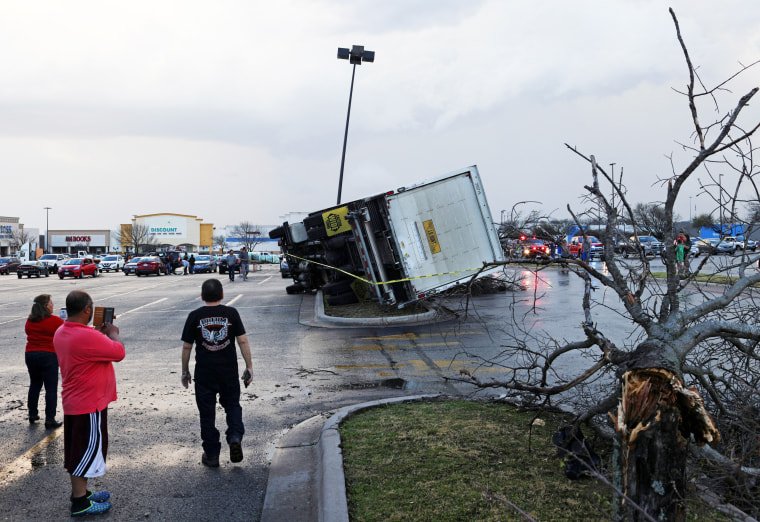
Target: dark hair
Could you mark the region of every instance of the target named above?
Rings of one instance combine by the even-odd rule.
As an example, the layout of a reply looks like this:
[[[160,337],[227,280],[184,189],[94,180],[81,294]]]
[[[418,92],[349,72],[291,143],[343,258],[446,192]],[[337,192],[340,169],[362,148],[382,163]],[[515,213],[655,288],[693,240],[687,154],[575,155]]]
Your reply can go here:
[[[217,279],[208,279],[203,282],[201,291],[201,297],[204,302],[214,302],[221,301],[223,297],[223,290],[222,283]]]
[[[66,303],[67,313],[69,317],[76,315],[83,311],[88,306],[92,306],[92,299],[86,292],[79,290],[74,290],[69,293],[66,298]]]
[[[27,319],[31,322],[39,322],[51,315],[47,308],[48,303],[52,300],[50,294],[41,294],[34,298],[31,312]]]

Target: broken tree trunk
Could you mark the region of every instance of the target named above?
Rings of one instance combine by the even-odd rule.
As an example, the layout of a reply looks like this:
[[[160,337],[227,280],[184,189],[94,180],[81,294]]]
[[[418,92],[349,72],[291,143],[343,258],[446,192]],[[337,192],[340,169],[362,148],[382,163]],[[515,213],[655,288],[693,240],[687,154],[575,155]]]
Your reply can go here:
[[[622,378],[622,393],[615,420],[617,433],[615,449],[615,486],[626,496],[616,495],[614,519],[639,521],[653,518],[657,520],[678,521],[684,520],[685,514],[684,498],[686,485],[685,472],[690,440],[700,445],[719,440],[720,436],[704,406],[702,399],[695,388],[684,388],[678,369],[677,359],[669,346],[659,341],[649,340],[642,344],[633,352]],[[632,506],[627,497],[637,505]]]

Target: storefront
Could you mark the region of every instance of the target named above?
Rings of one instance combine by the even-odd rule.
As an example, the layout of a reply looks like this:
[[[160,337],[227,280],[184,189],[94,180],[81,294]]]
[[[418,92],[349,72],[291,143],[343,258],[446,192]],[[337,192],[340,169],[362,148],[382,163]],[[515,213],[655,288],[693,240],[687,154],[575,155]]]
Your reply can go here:
[[[213,243],[213,224],[202,223],[203,220],[193,215],[186,215],[170,213],[152,214],[135,216],[131,224],[122,224],[120,234],[121,251],[130,253],[181,249],[189,252],[210,251]]]
[[[33,242],[36,248],[38,231],[30,229],[26,230],[23,224],[19,223],[20,218],[16,217],[12,217],[0,216],[0,256],[6,256],[16,254],[23,243]]]
[[[49,230],[50,245],[53,253],[66,253],[75,256],[81,251],[86,252],[91,255],[103,254],[111,251],[111,247],[112,243],[110,230]]]

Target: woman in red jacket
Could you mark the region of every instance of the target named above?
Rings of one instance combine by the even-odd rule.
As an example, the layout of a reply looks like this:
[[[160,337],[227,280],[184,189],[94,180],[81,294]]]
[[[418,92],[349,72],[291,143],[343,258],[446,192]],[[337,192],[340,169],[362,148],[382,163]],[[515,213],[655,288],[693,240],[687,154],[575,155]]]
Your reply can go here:
[[[56,331],[64,322],[61,318],[53,315],[54,308],[50,294],[41,294],[34,299],[32,309],[25,326],[25,330],[27,337],[25,360],[30,377],[30,385],[28,395],[28,411],[30,425],[39,420],[38,407],[39,395],[44,384],[45,390],[45,429],[52,429],[60,427],[62,423],[55,420],[57,404],[57,392],[59,369],[58,360],[53,345],[53,337]]]

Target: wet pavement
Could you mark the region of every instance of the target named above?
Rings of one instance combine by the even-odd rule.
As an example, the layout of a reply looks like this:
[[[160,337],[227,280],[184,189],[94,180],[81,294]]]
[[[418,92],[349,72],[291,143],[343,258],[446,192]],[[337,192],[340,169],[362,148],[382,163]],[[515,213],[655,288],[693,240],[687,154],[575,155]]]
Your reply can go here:
[[[42,425],[26,423],[26,392],[29,380],[24,363],[24,323],[33,296],[50,292],[58,309],[70,289],[89,290],[97,305],[114,305],[128,355],[116,366],[119,400],[110,406],[109,421],[111,437],[106,476],[91,481],[91,486],[112,491],[114,508],[105,518],[120,520],[148,519],[161,520],[259,520],[266,512],[265,492],[275,481],[276,456],[286,448],[306,446],[314,451],[325,420],[342,408],[373,401],[423,394],[468,394],[473,388],[447,379],[465,369],[486,377],[502,371],[481,367],[477,358],[495,357],[511,339],[516,325],[533,332],[571,339],[580,337],[583,314],[580,306],[583,283],[579,277],[550,269],[537,274],[522,272],[522,290],[475,298],[468,313],[447,321],[383,326],[326,324],[316,316],[315,296],[287,296],[276,266],[268,266],[245,282],[230,283],[223,277],[226,301],[240,310],[253,350],[254,382],[241,396],[247,432],[243,444],[245,459],[240,465],[231,464],[223,452],[220,469],[202,467],[197,412],[192,391],[182,388],[179,377],[181,344],[179,337],[187,313],[199,305],[201,276],[126,277],[119,273],[81,280],[0,278],[0,352],[4,360],[0,376],[0,504],[10,507],[0,514],[1,520],[52,520],[67,516],[69,481],[62,464],[62,432],[46,432]],[[616,295],[601,287],[594,292],[594,320],[603,325],[611,338],[622,346],[635,342],[640,332],[616,312],[621,308]],[[306,516],[292,520],[314,520],[317,495],[290,502]],[[299,480],[317,483],[307,470],[320,471],[312,460],[302,466]],[[585,362],[567,358],[562,367],[571,373]],[[291,429],[306,421],[307,431]],[[224,425],[221,409],[216,426]],[[286,505],[282,496],[273,504]]]

